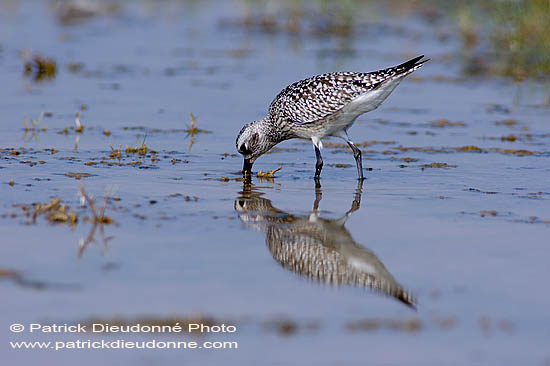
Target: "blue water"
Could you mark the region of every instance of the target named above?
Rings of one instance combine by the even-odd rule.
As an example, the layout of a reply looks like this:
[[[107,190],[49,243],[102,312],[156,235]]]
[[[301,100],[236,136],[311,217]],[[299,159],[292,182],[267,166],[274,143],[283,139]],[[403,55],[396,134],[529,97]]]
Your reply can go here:
[[[339,365],[543,364],[550,359],[547,285],[550,218],[548,88],[532,82],[516,84],[503,79],[466,78],[461,75],[456,36],[444,42],[434,35],[433,27],[412,16],[393,14],[387,30],[372,31],[344,41],[337,37],[294,36],[284,32],[266,33],[227,24],[244,16],[247,2],[180,2],[124,4],[118,13],[97,16],[74,26],[59,25],[48,2],[17,2],[0,4],[0,150],[0,235],[0,269],[18,276],[1,275],[0,335],[2,359],[11,364],[186,364]],[[358,245],[372,251],[398,283],[418,298],[417,311],[371,290],[349,286],[325,286],[284,268],[270,255],[263,232],[243,223],[233,206],[243,190],[243,182],[236,181],[243,160],[235,155],[234,138],[244,123],[263,117],[271,99],[287,84],[311,75],[336,70],[369,71],[396,64],[423,52],[433,60],[402,83],[380,108],[360,118],[349,132],[354,141],[395,141],[363,147],[366,176],[359,209],[351,214],[344,227]],[[272,181],[253,179],[253,189],[283,213],[303,218],[310,215],[315,199],[314,154],[310,144],[292,139],[279,146],[287,149],[261,157],[253,168],[267,170],[283,167]],[[144,334],[96,335],[11,333],[8,328],[12,323],[78,323],[94,317],[106,321],[118,317],[131,323],[143,316],[165,319],[171,316],[187,317],[198,314],[238,326],[237,333],[198,337]],[[8,341],[119,340],[225,340],[239,342],[237,350],[12,350]],[[338,219],[350,209],[356,189],[356,172],[351,152],[325,148],[320,217]],[[81,218],[90,214],[77,195],[80,184],[101,205],[105,190],[121,201],[110,201],[105,212],[115,223],[104,227],[110,239],[104,247],[99,236],[78,256],[78,243],[92,227]],[[31,226],[15,204],[46,202],[58,196],[81,216],[76,228],[50,225],[42,216]],[[54,80],[37,83],[24,76],[21,49],[55,58],[59,70]],[[140,160],[149,168],[103,165],[112,149],[138,146],[143,140],[160,161],[122,154],[122,163]],[[420,329],[407,331],[382,326],[379,330],[350,331],[347,325],[363,320],[418,320]],[[74,123],[74,116],[82,104],[87,106],[79,115],[85,127],[75,152],[76,133],[57,134]],[[475,145],[485,152],[450,152],[402,151],[398,147],[447,149]],[[25,134],[23,120],[37,118],[42,111],[54,114],[37,124],[47,130]],[[288,336],[267,326],[280,318],[292,320],[299,328]],[[192,112],[198,127],[212,132],[195,135],[192,147],[187,133],[171,129],[186,129]],[[430,124],[442,118],[465,124],[437,129]],[[494,148],[531,151],[528,156],[499,153]],[[81,72],[70,73],[66,66],[76,61],[85,64]],[[94,174],[78,181],[62,174],[69,172]],[[457,167],[422,169],[422,165],[436,162]],[[495,123],[509,118],[518,122],[512,127]],[[499,138],[512,134],[520,138],[510,143]],[[11,155],[7,148],[20,149],[21,155]],[[390,158],[418,158],[409,163]],[[23,161],[45,161],[31,167]],[[346,169],[329,165],[350,164]],[[452,34],[451,26],[439,25]],[[46,148],[60,150],[53,155]]]

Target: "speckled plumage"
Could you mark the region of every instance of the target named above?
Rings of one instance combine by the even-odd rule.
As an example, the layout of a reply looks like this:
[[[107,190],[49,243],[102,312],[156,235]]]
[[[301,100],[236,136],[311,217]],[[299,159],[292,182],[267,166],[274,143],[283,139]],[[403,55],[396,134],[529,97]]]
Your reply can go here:
[[[237,149],[245,158],[244,173],[247,167],[251,169],[253,162],[279,142],[292,138],[312,139],[317,156],[316,178],[318,178],[323,164],[320,152],[322,146],[321,139],[330,136],[343,138],[352,148],[357,164],[359,178],[362,179],[361,153],[347,136],[347,130],[354,122],[357,117],[378,107],[396,87],[404,77],[422,66],[427,60],[420,61],[424,56],[419,56],[400,65],[370,73],[348,72],[338,72],[319,75],[296,82],[283,89],[270,104],[267,115],[264,119],[245,125],[239,134],[236,141]]]
[[[323,119],[339,110],[354,99],[375,88],[381,83],[397,73],[397,69],[394,68],[371,73],[338,72],[319,75],[299,81],[287,87],[279,93],[269,107],[268,118],[275,122],[279,120],[295,122],[299,124],[308,123]]]

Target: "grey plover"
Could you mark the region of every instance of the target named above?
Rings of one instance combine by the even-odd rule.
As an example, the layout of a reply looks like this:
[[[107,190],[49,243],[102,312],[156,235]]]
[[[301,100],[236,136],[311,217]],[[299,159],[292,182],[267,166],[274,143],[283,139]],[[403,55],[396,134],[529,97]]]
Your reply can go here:
[[[370,250],[358,244],[345,227],[345,222],[351,214],[359,209],[363,181],[359,181],[351,207],[341,218],[335,219],[322,218],[317,214],[321,196],[320,182],[316,180],[316,195],[311,215],[303,215],[284,212],[272,206],[271,201],[263,197],[261,192],[254,191],[250,183],[245,183],[240,196],[235,200],[234,205],[240,220],[248,226],[264,233],[266,244],[274,259],[286,269],[297,274],[325,284],[353,286],[367,288],[398,300],[415,309],[415,297],[396,281],[377,256]]]
[[[347,72],[328,73],[312,77],[293,83],[280,92],[271,103],[266,117],[245,125],[238,134],[236,141],[236,149],[244,156],[243,175],[250,175],[253,164],[257,158],[267,152],[278,143],[293,138],[307,139],[312,141],[317,156],[315,178],[319,178],[323,164],[321,152],[323,138],[332,136],[344,139],[352,150],[356,161],[358,179],[363,180],[361,152],[349,138],[347,132],[357,117],[378,107],[402,80],[406,76],[421,67],[428,59],[423,60],[423,54],[397,66],[369,73]]]

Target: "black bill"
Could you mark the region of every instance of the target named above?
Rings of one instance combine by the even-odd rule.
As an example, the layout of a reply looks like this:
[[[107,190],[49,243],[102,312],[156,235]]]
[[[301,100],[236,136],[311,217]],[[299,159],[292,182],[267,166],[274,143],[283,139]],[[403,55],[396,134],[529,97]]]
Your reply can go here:
[[[243,168],[243,176],[251,175],[252,171],[251,171],[253,164],[253,162],[252,161],[248,159],[244,159]]]

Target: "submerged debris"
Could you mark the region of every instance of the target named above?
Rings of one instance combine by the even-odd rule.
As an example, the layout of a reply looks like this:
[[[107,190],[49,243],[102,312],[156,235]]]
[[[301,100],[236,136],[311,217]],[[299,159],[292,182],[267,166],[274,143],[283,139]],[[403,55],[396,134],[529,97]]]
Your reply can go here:
[[[14,203],[11,207],[20,208],[24,216],[28,218],[26,222],[27,225],[35,224],[38,217],[44,217],[51,225],[67,225],[73,230],[80,220],[80,214],[70,208],[67,204],[63,204],[61,198],[55,196],[51,201],[43,203],[23,204]],[[93,223],[92,227],[86,239],[81,240],[77,256],[81,256],[86,246],[94,240],[96,230],[99,229],[102,241],[105,247],[109,238],[105,238],[103,226],[113,223],[113,219],[105,214],[105,210],[109,196],[105,195],[104,202],[99,210],[96,209],[94,200],[86,194],[83,187],[79,187],[79,193],[83,206],[86,205],[91,213],[91,217],[87,216],[82,217],[82,221]],[[18,218],[17,213],[1,215],[3,217]]]
[[[333,167],[338,168],[348,168],[352,166],[351,164],[341,163],[332,163],[334,164],[329,164],[327,165]]]
[[[507,136],[503,136],[500,138],[502,142],[506,141],[512,142],[516,141],[517,137],[514,135],[511,134]]]
[[[54,0],[55,15],[59,23],[65,26],[70,26],[80,24],[95,17],[109,15],[114,15],[122,11],[119,2],[113,1],[98,1],[76,0]]]
[[[456,122],[451,121],[446,119],[439,119],[441,120],[434,121],[430,123],[430,126],[435,128],[454,127],[466,127],[465,123],[460,121]]]
[[[418,159],[409,157],[397,158],[392,156],[391,158],[390,156],[390,160],[395,161],[395,160],[400,161],[402,161],[408,163],[414,162],[418,161]]]
[[[90,161],[85,164],[87,165],[94,165],[101,164],[109,166],[136,166],[141,169],[157,167],[153,164],[161,160],[158,156],[158,152],[148,148],[145,142],[146,135],[140,143],[139,139],[135,146],[126,145],[124,149],[120,146],[117,148],[111,146],[108,157],[104,157],[98,162]],[[151,164],[146,164],[146,158],[151,158]],[[134,160],[127,162],[122,162],[126,158],[130,158]],[[113,160],[118,160],[115,162],[111,161]],[[165,158],[170,156],[164,156]]]
[[[146,155],[148,150],[146,145],[145,144],[145,140],[141,143],[142,144],[135,147],[131,147],[127,145],[124,151],[128,154],[134,154],[136,153],[140,155]]]
[[[495,122],[495,125],[499,126],[503,126],[512,127],[518,124],[518,122],[514,119],[507,119],[503,120]]]
[[[396,144],[396,141],[390,140],[386,141],[382,140],[371,140],[369,141],[364,141],[360,143],[356,143],[357,148],[358,147],[368,147],[374,145],[392,145]],[[333,149],[350,149],[348,144],[346,143],[336,143],[328,141],[324,141],[323,143],[323,147]]]
[[[190,140],[189,149],[191,149],[193,145],[194,141],[194,135],[202,133],[206,134],[211,133],[211,131],[200,129],[199,128],[195,126],[195,120],[196,120],[195,116],[191,113],[190,114],[190,124],[187,125],[187,129],[183,130],[187,133],[186,137],[190,137]]]
[[[447,330],[454,329],[457,325],[458,321],[457,317],[453,315],[445,316],[435,315],[435,314],[431,316],[432,320],[436,323],[439,328],[443,330]]]
[[[453,168],[458,166],[456,165],[452,165],[445,163],[433,162],[435,163],[427,164],[422,164],[421,167],[423,171],[426,168]]]
[[[34,55],[24,62],[24,75],[32,78],[33,82],[38,82],[47,81],[52,79],[56,76],[57,72],[57,66],[55,60],[52,58],[44,57],[40,55]]]
[[[83,70],[85,65],[81,62],[72,62],[68,64],[67,65],[67,70],[72,73],[77,73]]]
[[[514,155],[522,157],[523,156],[532,155],[537,154],[534,152],[529,150],[521,149],[509,149],[495,148],[491,148],[490,151],[495,152],[497,152],[503,154]]]
[[[120,147],[117,149],[116,149],[111,146],[111,151],[109,155],[110,158],[112,159],[116,159],[120,161],[121,159],[121,153],[122,149]]]
[[[258,171],[257,173],[257,177],[260,178],[274,178],[274,174],[278,171],[282,169],[282,166],[279,167],[273,170],[267,172],[263,172],[263,170]]]
[[[0,280],[4,279],[13,281],[16,285],[25,288],[36,290],[44,290],[48,289],[63,290],[73,290],[79,287],[75,285],[63,284],[51,284],[36,280],[29,279],[20,272],[4,268],[0,268]]]
[[[480,148],[476,146],[470,145],[466,145],[468,146],[457,147],[456,150],[458,152],[482,152],[484,151]]]
[[[50,224],[67,224],[72,228],[74,228],[78,221],[78,217],[76,213],[70,209],[68,205],[64,204],[61,204],[61,199],[57,197],[48,202],[44,203],[35,203],[30,205],[26,204],[13,204],[13,207],[19,207],[23,211],[24,215],[30,219],[27,223],[27,225],[34,224],[39,216],[43,216]]]
[[[480,212],[480,216],[482,217],[489,216],[493,216],[493,217],[498,215],[498,212],[495,210],[483,210]]]
[[[79,196],[80,194],[82,204],[87,204],[92,215],[92,217],[85,217],[83,221],[90,221],[93,225],[86,239],[81,239],[79,243],[79,247],[77,255],[81,257],[87,246],[95,240],[95,232],[99,229],[103,246],[105,249],[110,238],[105,237],[104,229],[104,225],[112,224],[113,220],[109,216],[105,216],[105,211],[107,203],[109,199],[109,195],[105,194],[103,204],[99,210],[96,209],[94,200],[86,193],[83,186],[80,186],[79,191]]]
[[[75,124],[76,126],[75,131],[78,133],[82,133],[84,127],[81,122],[79,117],[79,113],[77,110],[75,117]]]
[[[442,153],[465,152],[476,152],[481,153],[494,152],[502,154],[521,156],[532,155],[541,155],[546,154],[543,152],[526,150],[524,149],[513,149],[493,148],[483,149],[476,146],[470,145],[465,146],[457,147],[444,147],[438,148],[429,146],[425,147],[403,147],[405,146],[396,147],[395,149],[401,152],[406,152],[410,151],[432,153]]]
[[[46,113],[42,112],[41,112],[38,118],[34,119],[34,118],[30,120],[31,122],[30,126],[26,119],[23,120],[24,126],[25,124],[23,139],[26,139],[27,134],[30,132],[32,133],[30,140],[34,138],[38,141],[38,133],[41,132],[46,132],[47,128],[44,126],[38,129],[38,125],[42,120]]]
[[[71,178],[75,178],[76,180],[80,180],[81,178],[85,178],[90,177],[95,175],[93,174],[82,172],[65,172],[64,175]]]
[[[361,331],[373,331],[381,329],[386,329],[402,331],[409,332],[415,332],[420,330],[422,325],[421,320],[417,318],[413,318],[409,319],[368,319],[358,320],[350,322],[346,325],[346,329],[352,332]]]
[[[488,194],[497,194],[500,192],[492,191],[485,191],[475,188],[471,188],[467,189],[464,189],[464,191],[474,192]]]
[[[281,318],[279,319],[274,319],[268,322],[266,322],[264,326],[266,330],[271,330],[282,336],[290,336],[296,334],[300,327],[300,325],[295,321],[291,319],[285,318]]]

